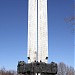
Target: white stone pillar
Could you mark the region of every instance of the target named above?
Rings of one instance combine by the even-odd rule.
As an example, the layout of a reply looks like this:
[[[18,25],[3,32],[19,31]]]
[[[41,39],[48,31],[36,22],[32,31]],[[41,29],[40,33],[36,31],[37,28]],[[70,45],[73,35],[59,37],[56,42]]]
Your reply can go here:
[[[27,52],[28,56],[27,54],[28,59],[28,63],[33,62],[36,60],[37,48],[37,0],[28,0],[28,54]]]
[[[48,23],[47,18],[47,0],[38,0],[38,59],[39,63],[41,59],[42,62],[47,62],[48,54],[48,25],[47,21]]]

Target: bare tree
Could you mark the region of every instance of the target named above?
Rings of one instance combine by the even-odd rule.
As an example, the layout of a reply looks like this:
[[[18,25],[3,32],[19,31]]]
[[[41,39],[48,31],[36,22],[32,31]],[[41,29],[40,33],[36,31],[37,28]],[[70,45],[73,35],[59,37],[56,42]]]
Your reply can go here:
[[[74,14],[71,16],[67,17],[64,19],[66,23],[70,23],[73,27],[73,33],[75,30],[75,15]],[[75,0],[73,6],[74,11],[73,11],[75,14]]]
[[[17,75],[17,72],[12,70],[6,71],[5,68],[2,68],[0,71],[0,75]]]
[[[68,66],[62,62],[58,64],[58,71],[57,75],[75,75],[75,72],[73,67],[70,67]]]
[[[58,64],[58,75],[66,75],[66,65],[62,62]]]

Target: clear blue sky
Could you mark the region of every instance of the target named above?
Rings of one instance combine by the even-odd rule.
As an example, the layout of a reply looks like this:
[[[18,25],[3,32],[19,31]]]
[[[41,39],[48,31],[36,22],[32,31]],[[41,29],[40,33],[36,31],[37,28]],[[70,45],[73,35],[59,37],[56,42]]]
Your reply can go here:
[[[28,0],[0,0],[0,68],[4,66],[5,68],[9,70],[10,69],[16,70],[18,61],[23,60],[27,62],[27,32],[28,34],[27,30],[28,10]],[[49,57],[48,62],[54,61],[55,62],[60,63],[58,62],[63,62],[68,65],[74,67],[74,35],[72,29],[73,31],[73,25],[72,27],[71,23],[66,23],[64,20],[64,18],[71,16],[75,15],[74,14],[73,5],[74,4],[73,0],[48,0],[48,22],[49,44]]]

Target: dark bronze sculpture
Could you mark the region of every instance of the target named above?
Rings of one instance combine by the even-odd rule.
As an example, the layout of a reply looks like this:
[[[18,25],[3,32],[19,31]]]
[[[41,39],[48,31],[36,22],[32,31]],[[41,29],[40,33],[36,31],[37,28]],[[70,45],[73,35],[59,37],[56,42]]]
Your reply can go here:
[[[53,62],[49,63],[51,64],[48,63],[40,62],[26,63],[23,61],[19,61],[18,64],[17,69],[17,73],[21,75],[21,74],[26,75],[35,75],[37,72],[37,74],[40,73],[42,75],[53,75],[57,74],[57,64]]]

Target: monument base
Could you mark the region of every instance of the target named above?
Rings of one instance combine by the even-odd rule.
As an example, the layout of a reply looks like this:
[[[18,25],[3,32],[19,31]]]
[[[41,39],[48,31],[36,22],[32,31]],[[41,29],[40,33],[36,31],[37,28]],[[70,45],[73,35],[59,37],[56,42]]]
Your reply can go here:
[[[49,63],[41,62],[36,62],[30,63],[26,63],[23,61],[19,61],[17,67],[17,73],[20,75],[40,75],[38,74],[43,75],[53,75],[57,74],[57,64],[54,62]]]

